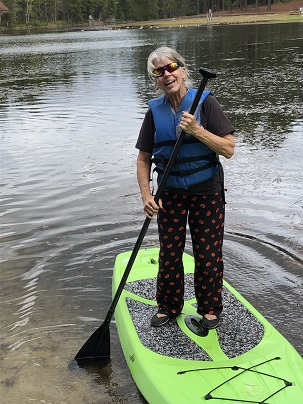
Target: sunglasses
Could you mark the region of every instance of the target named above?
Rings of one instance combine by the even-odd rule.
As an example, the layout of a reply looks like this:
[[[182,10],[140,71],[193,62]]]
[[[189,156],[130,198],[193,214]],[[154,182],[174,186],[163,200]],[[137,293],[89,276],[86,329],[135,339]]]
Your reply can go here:
[[[162,67],[161,67],[154,69],[152,73],[154,77],[161,77],[163,76],[165,71],[167,71],[170,73],[174,72],[175,71],[180,67],[181,67],[185,66],[180,62],[179,61],[175,62],[172,62]]]

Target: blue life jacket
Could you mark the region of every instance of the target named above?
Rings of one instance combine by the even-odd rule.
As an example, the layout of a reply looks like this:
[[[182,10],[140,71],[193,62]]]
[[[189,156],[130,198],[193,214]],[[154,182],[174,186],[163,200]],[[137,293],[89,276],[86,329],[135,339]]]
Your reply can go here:
[[[184,110],[189,111],[197,91],[194,89],[189,89],[183,99],[177,112],[173,110],[166,96],[164,95],[158,98],[150,100],[148,103],[153,116],[155,127],[153,156],[152,161],[155,165],[155,170],[158,174],[158,183],[160,183],[167,164],[177,141],[177,136],[182,132],[178,126]],[[219,161],[216,153],[195,137],[187,134],[181,146],[169,176],[166,183],[166,188],[177,188],[186,189],[191,186],[208,180],[218,173],[218,167]],[[204,91],[196,110],[195,116],[198,123],[201,123],[200,115],[201,116],[200,110],[202,104],[210,93],[210,91]]]

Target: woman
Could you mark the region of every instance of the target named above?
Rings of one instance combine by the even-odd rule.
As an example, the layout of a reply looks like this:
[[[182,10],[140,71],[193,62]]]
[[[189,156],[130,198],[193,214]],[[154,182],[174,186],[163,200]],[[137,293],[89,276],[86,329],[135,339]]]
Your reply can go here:
[[[157,214],[160,248],[156,298],[159,311],[151,318],[151,325],[157,327],[162,326],[181,313],[184,302],[184,274],[182,256],[185,247],[186,227],[188,221],[192,241],[195,264],[194,281],[197,304],[197,312],[202,316],[201,325],[209,329],[217,327],[222,309],[222,290],[223,268],[222,251],[224,224],[224,194],[223,171],[217,155],[231,158],[234,152],[233,126],[229,122],[215,98],[210,92],[204,92],[196,113],[192,115],[187,112],[197,91],[189,87],[188,74],[184,58],[173,49],[166,47],[160,47],[150,54],[147,64],[148,72],[154,81],[156,89],[164,94],[160,97],[149,101],[149,109],[145,116],[136,145],[139,150],[137,162],[137,176],[146,216],[150,218]],[[150,189],[150,174],[151,162],[155,164],[159,183],[178,136],[183,129],[187,134],[157,205]]]

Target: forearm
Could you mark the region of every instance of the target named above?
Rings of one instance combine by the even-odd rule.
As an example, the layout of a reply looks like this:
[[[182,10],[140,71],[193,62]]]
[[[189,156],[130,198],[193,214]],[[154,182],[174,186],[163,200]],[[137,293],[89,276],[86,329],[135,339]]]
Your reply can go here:
[[[138,183],[140,188],[144,211],[147,217],[151,218],[156,215],[160,207],[162,207],[162,203],[160,199],[157,205],[155,202],[154,198],[151,192],[150,187],[150,172],[151,158],[151,154],[140,151],[138,156],[137,163],[137,177]]]
[[[180,125],[183,130],[187,133],[194,136],[206,145],[212,150],[216,153],[223,156],[228,159],[231,158],[234,153],[234,148],[235,144],[233,136],[229,133],[222,137],[210,132],[201,126],[196,120],[195,116],[185,112],[184,112],[182,117],[180,121]]]
[[[150,161],[141,158],[140,156],[140,152],[137,161],[137,179],[141,194],[142,199],[143,199],[151,195],[150,184]]]
[[[216,153],[223,156],[228,159],[232,157],[234,153],[235,142],[233,137],[230,133],[223,137],[218,136],[208,131],[201,126],[197,126],[193,134],[194,136],[206,145],[212,150]]]

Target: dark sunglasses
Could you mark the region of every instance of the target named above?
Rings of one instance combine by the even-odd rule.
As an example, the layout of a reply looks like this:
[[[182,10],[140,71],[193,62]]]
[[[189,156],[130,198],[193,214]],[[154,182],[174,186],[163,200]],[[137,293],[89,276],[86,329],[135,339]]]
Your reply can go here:
[[[161,77],[165,74],[164,73],[165,70],[171,73],[175,71],[180,67],[183,67],[183,65],[181,62],[177,61],[178,62],[172,62],[162,67],[161,67],[154,69],[152,73],[154,77]]]

